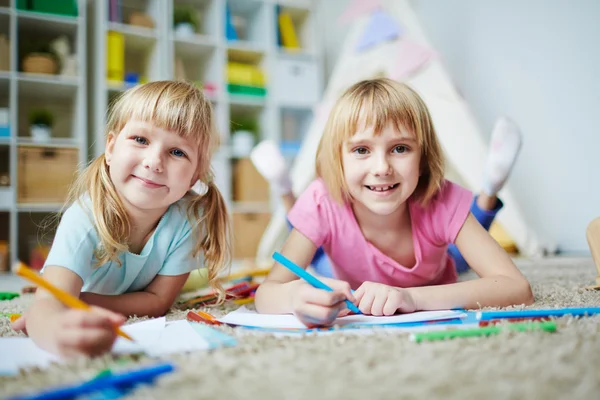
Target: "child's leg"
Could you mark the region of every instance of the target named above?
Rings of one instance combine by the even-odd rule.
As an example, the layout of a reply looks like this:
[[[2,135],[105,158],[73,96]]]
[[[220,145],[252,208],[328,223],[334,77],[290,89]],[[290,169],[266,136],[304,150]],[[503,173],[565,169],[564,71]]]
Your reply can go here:
[[[285,159],[281,153],[276,143],[266,139],[254,147],[250,155],[251,160],[258,171],[270,184],[281,197],[288,212],[296,201],[292,192],[292,185],[287,168]]]
[[[482,191],[474,200],[471,207],[471,212],[483,227],[488,231],[496,215],[503,205],[497,194],[502,188],[508,178],[513,167],[521,147],[521,135],[517,126],[511,121],[506,118],[500,118],[496,123],[492,135],[492,140],[484,172],[484,178],[482,187]],[[455,262],[458,273],[467,271],[470,268],[454,244],[450,245],[448,250]]]
[[[593,220],[588,226],[586,231],[586,235],[588,243],[597,271],[596,284],[594,288],[596,289],[600,289],[600,217]]]
[[[286,165],[285,160],[275,142],[266,140],[255,146],[250,155],[251,160],[259,173],[265,177],[274,188],[280,196],[286,211],[289,212],[295,203],[296,199],[292,191],[292,185]],[[330,263],[322,248],[318,248],[311,262],[311,264],[318,273],[326,277],[332,277],[332,273]],[[290,229],[292,228],[288,221]]]
[[[492,208],[486,208],[481,206],[482,203],[492,204],[492,199],[485,195],[485,193],[481,193],[480,195],[476,196],[473,200],[470,211],[481,225],[488,231],[497,214],[503,206],[501,200],[495,197],[493,198],[493,204]],[[451,255],[455,263],[456,268],[459,273],[468,271],[469,266],[458,249],[454,244],[451,244],[448,249],[449,254]]]

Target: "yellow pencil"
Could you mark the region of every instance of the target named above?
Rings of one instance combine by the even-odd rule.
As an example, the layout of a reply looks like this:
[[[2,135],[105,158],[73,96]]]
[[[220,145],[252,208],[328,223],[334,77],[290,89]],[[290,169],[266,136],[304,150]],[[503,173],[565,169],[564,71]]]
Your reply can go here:
[[[254,297],[248,297],[246,298],[238,299],[234,299],[233,302],[238,305],[242,305],[247,304],[254,302]]]
[[[26,266],[21,262],[19,262],[16,270],[16,274],[25,278],[45,289],[55,296],[60,301],[65,305],[72,308],[88,310],[92,308],[89,305],[68,293],[54,286],[42,277]],[[133,341],[135,340],[117,326],[116,330],[119,335],[129,340]]]
[[[211,322],[218,322],[215,317],[208,313],[199,310],[195,312]]]

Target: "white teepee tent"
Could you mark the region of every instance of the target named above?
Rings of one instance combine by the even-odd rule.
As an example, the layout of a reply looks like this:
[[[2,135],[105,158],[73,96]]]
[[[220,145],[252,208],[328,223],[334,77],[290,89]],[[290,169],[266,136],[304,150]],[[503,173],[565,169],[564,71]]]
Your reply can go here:
[[[420,94],[430,109],[443,149],[449,164],[447,177],[475,191],[479,191],[484,162],[487,155],[487,145],[468,106],[458,93],[440,61],[436,58],[424,34],[417,17],[407,0],[381,0],[368,12],[364,12],[365,0],[360,0],[363,13],[353,24],[341,50],[339,58],[326,88],[321,105],[314,118],[291,170],[294,193],[300,194],[315,177],[315,156],[330,107],[346,88],[362,79],[385,76],[406,82]],[[505,187],[499,194],[506,207],[497,215],[500,223],[516,244],[521,254],[528,256],[538,256],[547,251],[529,225],[509,189]],[[280,247],[288,233],[284,211],[282,207],[275,212],[262,238],[257,255],[257,264],[270,263],[272,252]],[[376,12],[379,26],[395,20],[399,26],[399,37],[394,40],[377,41],[371,40],[371,46],[365,49],[365,32],[375,25],[373,19]],[[379,32],[382,37],[391,33]],[[357,52],[357,47],[364,49]]]

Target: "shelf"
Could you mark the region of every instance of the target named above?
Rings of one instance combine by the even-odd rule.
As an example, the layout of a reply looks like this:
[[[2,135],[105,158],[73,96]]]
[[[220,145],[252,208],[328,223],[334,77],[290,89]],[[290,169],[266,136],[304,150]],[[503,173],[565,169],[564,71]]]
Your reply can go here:
[[[217,1],[211,0],[175,0],[173,6],[174,11],[178,6],[182,6],[186,8],[191,9],[195,12],[199,25],[196,30],[197,33],[204,35],[209,35],[215,37],[217,34],[217,27],[221,25],[216,22],[219,21],[221,4]],[[173,24],[172,20],[168,23]]]
[[[10,16],[9,14],[1,13],[0,11],[0,35],[5,35],[8,39],[10,36]]]
[[[79,79],[72,77],[49,75],[36,75],[20,73],[18,79],[17,91],[18,95],[17,107],[18,129],[18,142],[22,143],[30,138],[30,129],[29,116],[33,111],[45,110],[53,114],[54,122],[52,128],[52,143],[57,139],[59,145],[67,145],[76,147],[79,143],[72,139],[81,136],[80,129],[77,124],[77,114],[82,102],[78,95],[79,87]],[[33,144],[31,141],[26,144]],[[65,140],[69,142],[60,142]]]
[[[39,98],[40,96],[64,99],[74,97],[80,83],[80,79],[76,77],[59,75],[40,74],[36,74],[20,72],[17,76],[19,92],[23,95]]]
[[[79,141],[75,139],[71,138],[51,138],[50,140],[42,142],[33,140],[33,138],[29,137],[17,137],[17,144],[20,146],[43,147],[52,148],[73,148],[78,149],[80,145]]]
[[[30,208],[27,204],[19,209],[17,220],[18,230],[17,259],[36,269],[42,268],[45,256],[54,237],[58,220],[55,216],[56,212],[60,211],[62,205],[37,204]]]
[[[216,44],[214,39],[208,36],[202,35],[194,35],[193,37],[187,38],[177,38],[173,39],[176,55],[177,55],[183,58],[196,58],[205,56],[214,51]]]
[[[11,78],[13,74],[9,71],[0,71],[0,82],[3,83],[8,83],[8,82]]]
[[[316,54],[312,50],[306,49],[289,49],[282,47],[278,47],[277,52],[277,57],[283,57],[287,59],[295,59],[299,60],[312,61],[316,58]]]
[[[8,211],[12,209],[14,202],[14,189],[10,186],[0,186],[0,211]]]
[[[269,202],[234,202],[232,206],[232,212],[239,213],[271,213],[271,207]]]
[[[263,47],[267,47],[267,42],[269,35],[266,26],[271,26],[268,22],[267,4],[263,1],[251,0],[227,0],[227,4],[231,13],[232,23],[237,34],[238,40],[228,40],[229,43],[236,43],[239,41],[250,42]]]
[[[142,27],[113,22],[108,23],[108,30],[118,32],[124,34],[126,48],[137,50],[147,50],[153,47],[157,39],[157,31],[153,29]]]
[[[266,98],[264,95],[263,97],[247,95],[242,95],[228,94],[228,101],[231,106],[238,109],[249,108],[260,108],[265,107],[266,103]]]
[[[9,7],[1,6],[0,7],[0,15],[10,15],[11,13],[11,9]]]
[[[63,203],[17,203],[17,211],[22,212],[33,212],[48,213],[52,213],[60,211],[64,205]]]
[[[238,62],[245,63],[257,64],[261,62],[265,55],[265,49],[255,46],[250,43],[246,43],[236,42],[236,45],[232,45],[231,42],[228,44],[227,55],[229,60]]]
[[[280,13],[285,13],[290,16],[292,24],[296,33],[299,49],[291,49],[287,50],[281,46],[279,48],[287,53],[294,54],[298,52],[304,52],[308,53],[312,52],[314,48],[315,38],[314,20],[313,13],[308,7],[289,3],[280,5]]]
[[[134,84],[121,82],[113,81],[107,81],[106,86],[107,89],[109,93],[119,93],[124,91],[136,85]]]
[[[5,273],[10,271],[10,266],[11,264],[9,258],[7,257],[9,252],[9,244],[11,240],[10,233],[11,218],[9,212],[5,211],[3,213],[0,208],[0,273]],[[2,276],[0,279],[7,280],[6,276]]]
[[[8,108],[9,106],[10,90],[9,92],[10,86],[10,80],[6,79],[0,79],[0,108]],[[0,125],[2,125],[2,122],[0,122]]]
[[[18,18],[17,23],[20,29],[22,28],[25,32],[39,34],[40,31],[44,33],[44,36],[75,35],[80,21],[80,17],[72,17],[18,10],[16,14]]]

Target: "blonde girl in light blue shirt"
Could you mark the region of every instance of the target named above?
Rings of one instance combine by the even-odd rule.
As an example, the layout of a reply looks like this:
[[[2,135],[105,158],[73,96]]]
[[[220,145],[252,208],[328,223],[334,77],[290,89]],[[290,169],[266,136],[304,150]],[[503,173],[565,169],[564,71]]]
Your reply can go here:
[[[127,316],[161,316],[169,310],[192,269],[207,267],[210,285],[222,292],[217,279],[220,272],[229,265],[231,257],[227,209],[223,198],[213,180],[210,164],[218,139],[211,105],[200,89],[188,83],[171,81],[157,81],[138,86],[126,91],[114,104],[108,119],[105,153],[93,161],[79,176],[70,191],[69,197],[42,275],[53,284],[94,306],[92,312],[68,309],[47,292],[39,288],[31,308],[12,326],[18,330],[24,329],[40,347],[63,356],[102,354],[110,349],[116,338],[115,327],[123,323]],[[201,195],[190,190],[199,180],[206,190]]]

